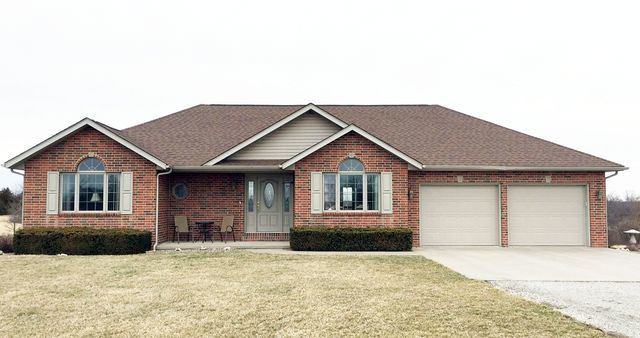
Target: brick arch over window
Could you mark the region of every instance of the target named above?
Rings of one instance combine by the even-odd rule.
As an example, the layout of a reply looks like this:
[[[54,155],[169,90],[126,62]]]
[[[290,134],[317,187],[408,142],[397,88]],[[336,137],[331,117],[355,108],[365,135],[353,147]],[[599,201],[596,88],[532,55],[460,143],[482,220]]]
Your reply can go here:
[[[364,172],[365,168],[364,163],[356,158],[352,157],[348,157],[339,164],[338,169],[339,172]]]
[[[95,157],[87,157],[79,163],[77,167],[77,171],[102,171],[102,172],[106,171],[106,168],[104,162],[99,159]]]
[[[87,154],[85,154],[79,157],[74,163],[73,169],[77,171],[79,168],[81,163],[86,160],[91,158],[95,158],[97,160],[101,162],[105,169],[101,171],[107,171],[111,170],[109,167],[109,161],[108,161],[100,155],[96,153],[90,152]]]

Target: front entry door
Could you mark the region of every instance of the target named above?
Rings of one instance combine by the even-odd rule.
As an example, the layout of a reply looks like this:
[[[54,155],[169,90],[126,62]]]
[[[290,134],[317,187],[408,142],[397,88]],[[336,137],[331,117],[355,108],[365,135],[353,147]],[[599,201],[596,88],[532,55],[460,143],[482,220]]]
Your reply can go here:
[[[246,222],[245,226],[246,232],[289,232],[292,221],[292,181],[287,175],[273,174],[260,174],[258,175],[247,175],[246,214]]]
[[[280,176],[266,176],[259,179],[259,188],[256,200],[257,220],[257,232],[282,232],[282,198],[281,191],[282,181]]]

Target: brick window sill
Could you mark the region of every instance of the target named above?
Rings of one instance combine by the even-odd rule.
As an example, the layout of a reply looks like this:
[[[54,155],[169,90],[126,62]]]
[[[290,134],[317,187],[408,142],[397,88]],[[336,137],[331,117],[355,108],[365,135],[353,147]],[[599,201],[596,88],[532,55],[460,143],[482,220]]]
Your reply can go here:
[[[358,216],[371,216],[382,215],[382,213],[378,211],[324,211],[323,213],[319,214],[315,214],[313,215],[322,216],[347,216],[351,217]]]
[[[117,212],[62,212],[58,214],[58,216],[63,217],[73,218],[76,217],[91,217],[95,218],[104,217],[117,217],[122,215],[121,213]]]

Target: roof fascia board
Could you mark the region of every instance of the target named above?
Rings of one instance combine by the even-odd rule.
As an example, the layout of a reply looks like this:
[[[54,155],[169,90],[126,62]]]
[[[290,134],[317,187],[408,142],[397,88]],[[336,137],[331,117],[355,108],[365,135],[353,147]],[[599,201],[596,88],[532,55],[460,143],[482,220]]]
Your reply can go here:
[[[588,172],[602,172],[621,171],[628,170],[628,167],[541,167],[519,166],[471,166],[460,165],[456,166],[446,165],[422,165],[422,171],[558,171],[567,172],[571,171]]]
[[[421,168],[424,166],[419,162],[388,144],[355,125],[349,125],[349,126],[337,132],[331,136],[318,143],[293,157],[280,165],[281,168],[287,168],[304,158],[350,132],[355,132],[372,142],[417,168]]]
[[[163,169],[170,167],[167,164],[128,141],[92,120],[88,118],[84,118],[84,119],[59,132],[26,151],[4,163],[3,166],[7,168],[12,168],[45,149],[68,136],[78,130],[86,126],[90,126],[110,138],[127,148],[160,167]]]
[[[179,166],[173,167],[173,172],[283,172],[284,170],[277,165],[258,165],[254,166],[244,165],[217,165],[213,166]]]
[[[282,119],[248,139],[237,145],[211,160],[205,163],[204,166],[210,166],[219,162],[255,142],[305,113],[312,110],[342,128],[347,127],[347,124],[329,113],[312,104],[309,104],[304,107],[289,115]]]

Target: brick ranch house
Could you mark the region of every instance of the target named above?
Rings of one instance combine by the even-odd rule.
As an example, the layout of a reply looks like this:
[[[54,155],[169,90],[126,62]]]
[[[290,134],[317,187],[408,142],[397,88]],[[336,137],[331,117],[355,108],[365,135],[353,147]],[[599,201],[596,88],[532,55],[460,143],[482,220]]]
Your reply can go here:
[[[235,237],[247,241],[287,240],[291,227],[323,226],[336,227],[407,227],[413,230],[413,245],[566,245],[607,247],[606,173],[626,170],[624,166],[521,133],[436,105],[386,105],[374,106],[309,104],[305,106],[269,105],[200,105],[121,131],[87,118],[65,129],[3,164],[7,168],[24,171],[24,226],[69,226],[128,227],[152,231],[155,244],[173,240],[174,216],[186,215],[190,224],[200,220],[213,220],[218,224],[224,215],[234,215]]]

